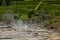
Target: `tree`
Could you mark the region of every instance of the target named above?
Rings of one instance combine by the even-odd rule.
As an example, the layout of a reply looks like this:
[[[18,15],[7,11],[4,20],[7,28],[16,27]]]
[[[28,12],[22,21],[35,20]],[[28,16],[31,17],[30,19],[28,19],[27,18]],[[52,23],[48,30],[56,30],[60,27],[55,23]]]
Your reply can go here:
[[[7,6],[10,5],[11,0],[5,0],[5,2]]]
[[[12,0],[0,0],[0,7],[1,5],[5,6],[9,6],[11,1]]]
[[[2,0],[0,0],[0,7],[2,4]]]

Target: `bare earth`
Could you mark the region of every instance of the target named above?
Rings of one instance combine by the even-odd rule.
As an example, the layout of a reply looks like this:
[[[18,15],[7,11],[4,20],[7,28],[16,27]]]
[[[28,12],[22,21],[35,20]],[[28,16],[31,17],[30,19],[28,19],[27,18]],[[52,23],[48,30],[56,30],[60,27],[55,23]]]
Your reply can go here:
[[[53,32],[55,33],[48,32],[40,31],[36,32],[38,31],[27,32],[23,31],[18,31],[11,29],[0,29],[0,40],[60,40],[60,34],[58,33]]]

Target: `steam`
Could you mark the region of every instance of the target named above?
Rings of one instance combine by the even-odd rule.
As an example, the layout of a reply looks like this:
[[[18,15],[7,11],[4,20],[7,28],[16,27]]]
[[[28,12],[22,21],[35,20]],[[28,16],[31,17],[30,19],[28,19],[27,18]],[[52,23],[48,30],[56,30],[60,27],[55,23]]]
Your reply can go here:
[[[20,30],[27,29],[28,25],[26,24],[21,20],[17,20],[17,23],[15,23]]]
[[[24,23],[23,22],[23,21],[19,19],[19,20],[14,19],[14,15],[13,12],[8,12],[5,14],[7,22],[11,22],[10,23],[6,25],[10,26],[15,29],[20,30],[21,30],[25,29],[29,26]]]

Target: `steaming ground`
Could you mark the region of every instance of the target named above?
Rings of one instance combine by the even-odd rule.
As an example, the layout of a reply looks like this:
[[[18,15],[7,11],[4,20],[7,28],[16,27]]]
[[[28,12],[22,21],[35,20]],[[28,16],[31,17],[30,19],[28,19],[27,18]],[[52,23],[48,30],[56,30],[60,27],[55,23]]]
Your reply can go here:
[[[12,28],[0,28],[0,39],[3,40],[60,40],[60,34],[52,31],[53,30],[48,30],[43,28],[37,27],[40,25],[34,24],[26,24],[21,20],[16,21],[18,22],[12,23],[14,24],[10,26],[12,26]]]

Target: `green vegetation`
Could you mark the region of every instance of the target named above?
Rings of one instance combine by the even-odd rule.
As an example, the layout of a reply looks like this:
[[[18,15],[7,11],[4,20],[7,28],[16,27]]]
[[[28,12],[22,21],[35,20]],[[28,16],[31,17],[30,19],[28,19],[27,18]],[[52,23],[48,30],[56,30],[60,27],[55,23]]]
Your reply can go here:
[[[22,19],[22,20],[28,20],[30,18],[38,21],[40,20],[40,13],[42,13],[43,11],[46,11],[46,13],[44,14],[44,19],[46,19],[44,20],[44,25],[45,25],[45,27],[48,27],[49,28],[49,27],[53,27],[58,29],[60,26],[59,25],[60,24],[60,3],[59,0],[56,1],[56,0],[33,0],[33,1],[32,0],[30,1],[30,0],[11,0],[7,2],[5,1],[0,1],[0,13],[1,15],[0,16],[2,16],[2,14],[5,14],[6,13],[6,11],[13,10],[14,12],[15,19]],[[39,20],[37,20],[38,18]],[[9,3],[8,3],[9,2]],[[8,4],[7,3],[8,3]]]

